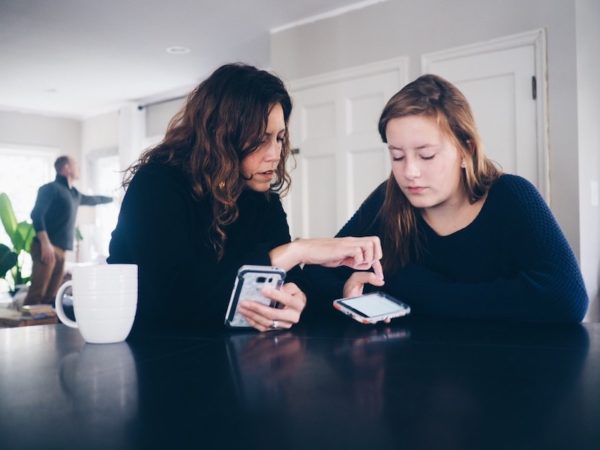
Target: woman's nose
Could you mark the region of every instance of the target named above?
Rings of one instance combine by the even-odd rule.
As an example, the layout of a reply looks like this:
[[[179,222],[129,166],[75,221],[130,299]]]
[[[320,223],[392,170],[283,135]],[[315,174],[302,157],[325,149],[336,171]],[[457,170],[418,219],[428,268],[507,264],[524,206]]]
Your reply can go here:
[[[407,159],[406,161],[405,170],[404,170],[406,178],[411,179],[418,178],[420,175],[420,168],[417,161]]]
[[[268,161],[279,160],[281,156],[281,147],[276,139],[272,140],[271,140],[267,146],[266,150],[265,157]]]

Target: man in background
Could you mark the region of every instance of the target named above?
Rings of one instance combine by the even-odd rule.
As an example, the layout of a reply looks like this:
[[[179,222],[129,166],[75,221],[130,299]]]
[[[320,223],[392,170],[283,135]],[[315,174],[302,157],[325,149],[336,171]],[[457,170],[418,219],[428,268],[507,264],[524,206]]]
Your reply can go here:
[[[56,177],[54,181],[40,187],[31,216],[36,234],[31,247],[31,253],[33,264],[31,282],[24,304],[29,305],[45,303],[52,304],[57,291],[62,281],[65,261],[65,251],[73,249],[76,216],[79,205],[87,205],[91,206],[113,202],[112,197],[100,196],[89,196],[81,194],[72,184],[79,176],[78,166],[70,156],[59,156],[55,162]]]

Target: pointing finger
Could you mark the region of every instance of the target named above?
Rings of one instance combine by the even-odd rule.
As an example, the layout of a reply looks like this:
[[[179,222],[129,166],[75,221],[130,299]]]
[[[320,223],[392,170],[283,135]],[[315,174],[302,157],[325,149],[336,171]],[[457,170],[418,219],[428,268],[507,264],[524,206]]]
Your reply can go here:
[[[375,260],[375,261],[372,266],[373,271],[378,278],[382,280],[384,279],[383,269],[381,264],[380,260]]]

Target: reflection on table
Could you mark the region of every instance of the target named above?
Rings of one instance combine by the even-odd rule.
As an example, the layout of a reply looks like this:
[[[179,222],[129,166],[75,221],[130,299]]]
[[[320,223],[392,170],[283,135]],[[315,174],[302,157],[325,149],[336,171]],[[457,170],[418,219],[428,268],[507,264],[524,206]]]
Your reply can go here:
[[[290,449],[323,448],[431,449],[504,448],[600,448],[600,367],[600,323],[571,326],[546,326],[405,319],[386,325],[367,327],[347,321],[262,334],[249,331],[212,330],[176,335],[141,336],[127,343],[107,345],[84,344],[78,332],[60,325],[0,330],[0,449],[43,448],[283,448]]]

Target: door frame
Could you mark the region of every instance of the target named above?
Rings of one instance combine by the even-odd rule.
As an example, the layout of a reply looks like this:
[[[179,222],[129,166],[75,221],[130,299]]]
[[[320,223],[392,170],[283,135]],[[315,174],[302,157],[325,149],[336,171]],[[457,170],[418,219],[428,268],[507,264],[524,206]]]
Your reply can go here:
[[[409,67],[409,57],[402,56],[367,64],[334,71],[307,77],[293,80],[288,83],[288,88],[292,95],[295,91],[330,83],[340,82],[351,79],[384,72],[388,72],[392,70],[397,70],[401,79],[400,82],[407,82],[409,75],[408,71]]]
[[[472,44],[424,54],[421,57],[421,67],[422,73],[428,73],[431,63],[495,51],[511,49],[511,48],[529,46],[533,47],[537,96],[536,101],[536,124],[537,146],[536,150],[537,162],[537,172],[539,183],[538,187],[543,197],[550,203],[550,178],[548,114],[547,100],[548,96],[547,63],[546,30],[542,28],[530,31]]]

